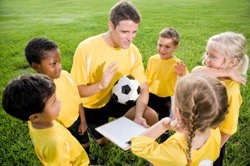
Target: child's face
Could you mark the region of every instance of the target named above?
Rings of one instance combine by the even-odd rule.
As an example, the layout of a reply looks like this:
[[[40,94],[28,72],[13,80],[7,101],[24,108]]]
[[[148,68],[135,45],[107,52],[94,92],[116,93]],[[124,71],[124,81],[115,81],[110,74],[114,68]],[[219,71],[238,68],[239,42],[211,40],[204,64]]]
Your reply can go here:
[[[205,63],[207,67],[215,68],[220,69],[226,68],[225,57],[224,55],[219,52],[215,50],[211,49],[208,48],[205,56]]]
[[[59,115],[61,106],[61,102],[57,99],[56,94],[55,92],[48,100],[46,103],[45,107],[42,113],[39,113],[39,116],[40,122],[44,123],[48,123],[56,119]]]
[[[161,59],[165,60],[171,58],[172,58],[173,54],[173,52],[178,48],[178,44],[176,47],[174,44],[172,39],[170,38],[165,38],[159,37],[158,42],[157,50],[159,55],[160,55]]]
[[[61,72],[62,68],[61,61],[61,57],[59,49],[54,49],[50,51],[47,51],[46,54],[46,58],[42,59],[40,64],[36,64],[36,68],[35,70],[39,73],[44,74],[48,76],[52,79],[56,79],[60,77]]]

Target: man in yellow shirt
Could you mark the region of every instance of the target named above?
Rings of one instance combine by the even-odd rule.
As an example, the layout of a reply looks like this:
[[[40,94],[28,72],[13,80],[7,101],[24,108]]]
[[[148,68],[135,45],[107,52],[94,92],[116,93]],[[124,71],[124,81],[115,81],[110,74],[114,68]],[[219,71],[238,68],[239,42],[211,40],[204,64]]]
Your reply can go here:
[[[148,88],[146,82],[146,78],[144,74],[144,69],[141,55],[137,47],[132,42],[136,35],[141,18],[139,13],[135,7],[129,2],[119,2],[110,10],[110,18],[108,24],[109,30],[105,33],[86,39],[79,44],[75,52],[71,72],[72,77],[76,83],[81,97],[85,112],[86,120],[91,133],[99,144],[103,144],[107,142],[102,135],[97,132],[94,128],[108,122],[110,116],[116,118],[123,116],[133,120],[139,124],[146,126],[156,123],[157,119],[157,115],[153,109],[147,107],[148,99]],[[125,105],[117,103],[112,97],[112,88],[115,83],[120,77],[126,75],[131,75],[137,79],[140,83],[141,89],[141,93],[136,102],[131,105]]]

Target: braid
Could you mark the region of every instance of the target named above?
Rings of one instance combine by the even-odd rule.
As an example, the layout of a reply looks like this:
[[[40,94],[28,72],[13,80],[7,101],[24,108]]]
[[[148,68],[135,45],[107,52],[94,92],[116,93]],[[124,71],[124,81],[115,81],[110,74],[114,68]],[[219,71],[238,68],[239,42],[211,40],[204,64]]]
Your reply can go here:
[[[191,157],[192,159],[191,153],[192,145],[192,141],[195,135],[196,127],[196,125],[195,124],[198,117],[197,112],[197,108],[195,107],[197,107],[193,98],[192,96],[191,101],[191,102],[193,106],[191,108],[190,115],[189,124],[186,125],[190,126],[188,128],[187,145],[187,150],[186,148],[187,156],[187,165],[190,166],[191,164]]]
[[[192,157],[191,154],[192,146],[195,136],[197,132],[203,134],[207,129],[217,127],[224,118],[227,111],[227,97],[226,88],[220,82],[218,79],[206,76],[200,76],[189,74],[190,75],[183,76],[177,83],[175,92],[174,97],[174,109],[178,108],[177,116],[179,113],[181,122],[185,126],[186,134],[185,133],[187,144],[186,150],[187,162],[187,166],[191,165],[191,161]]]

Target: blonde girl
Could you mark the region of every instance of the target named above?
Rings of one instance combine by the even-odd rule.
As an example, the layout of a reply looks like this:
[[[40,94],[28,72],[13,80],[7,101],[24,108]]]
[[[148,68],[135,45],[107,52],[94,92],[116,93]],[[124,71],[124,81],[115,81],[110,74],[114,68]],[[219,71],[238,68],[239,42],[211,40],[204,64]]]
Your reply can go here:
[[[220,79],[227,89],[229,104],[228,110],[229,112],[224,121],[219,127],[221,132],[222,139],[221,140],[221,148],[222,146],[220,157],[215,163],[215,165],[222,165],[224,156],[225,149],[224,145],[231,136],[236,133],[237,129],[239,112],[242,101],[240,90],[240,84],[232,79],[236,72],[240,73],[237,75],[246,76],[249,63],[249,59],[247,55],[247,43],[245,38],[242,34],[231,32],[225,32],[213,36],[208,40],[207,45],[206,52],[204,56],[203,62],[205,66],[201,67],[197,67],[191,71],[192,73],[212,75]],[[238,81],[242,83],[242,80]],[[237,77],[242,78],[243,77]]]
[[[183,165],[191,165],[208,164],[212,165],[219,155],[221,138],[220,136],[220,132],[217,126],[223,121],[227,110],[228,101],[225,87],[220,82],[218,79],[207,76],[200,76],[192,74],[189,74],[182,77],[177,83],[174,95],[174,105],[173,109],[176,120],[172,120],[169,118],[164,118],[147,130],[141,135],[132,139],[131,149],[133,153],[148,160],[154,165],[166,165],[170,166]],[[159,144],[155,141],[160,135],[167,130],[179,130],[163,143]]]

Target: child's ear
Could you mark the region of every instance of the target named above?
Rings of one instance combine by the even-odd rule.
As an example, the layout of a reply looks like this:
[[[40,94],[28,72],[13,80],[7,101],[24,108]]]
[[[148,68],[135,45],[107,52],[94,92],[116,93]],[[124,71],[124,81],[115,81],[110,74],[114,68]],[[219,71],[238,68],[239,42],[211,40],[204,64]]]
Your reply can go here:
[[[35,71],[39,73],[40,67],[38,63],[32,62],[31,66]]]
[[[179,47],[178,43],[175,47],[175,49],[178,49]]]
[[[235,56],[234,58],[232,58],[231,62],[229,64],[230,67],[233,67],[237,65],[238,64],[238,60]]]
[[[38,114],[32,114],[31,116],[30,114],[29,120],[32,122],[38,122],[39,120],[40,119]]]

